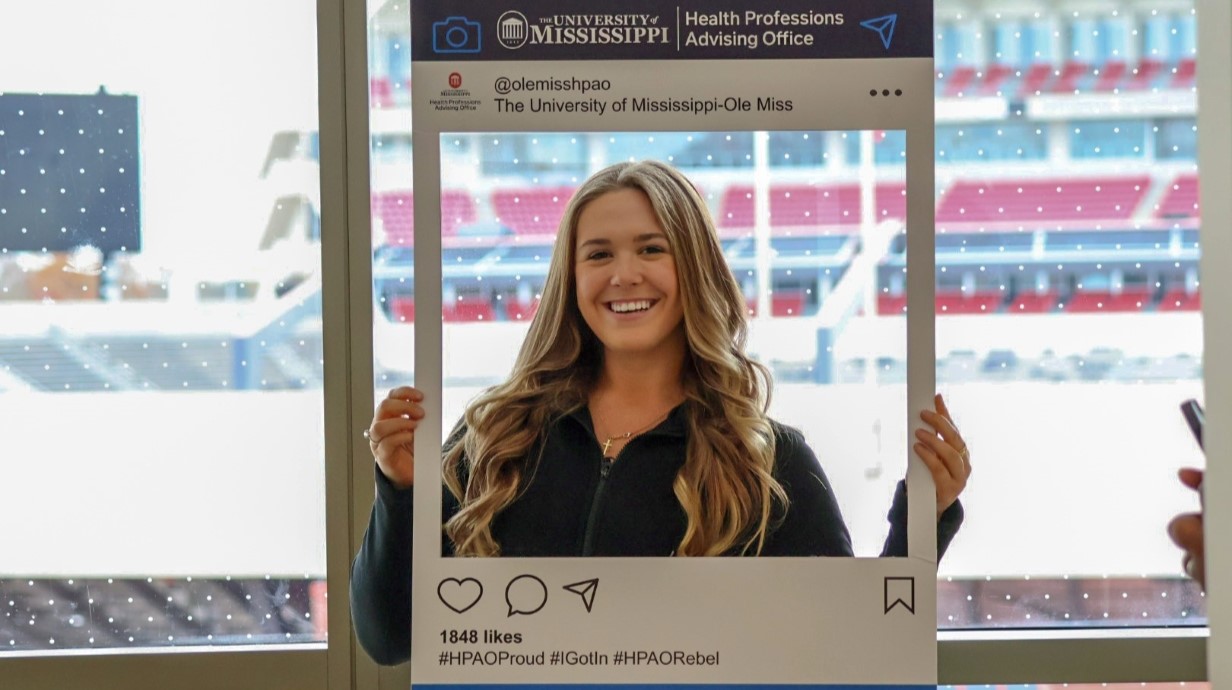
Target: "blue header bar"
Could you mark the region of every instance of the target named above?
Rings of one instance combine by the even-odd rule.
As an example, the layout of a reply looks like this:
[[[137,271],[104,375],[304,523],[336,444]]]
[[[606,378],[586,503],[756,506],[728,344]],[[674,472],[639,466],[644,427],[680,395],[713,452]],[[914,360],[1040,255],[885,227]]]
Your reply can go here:
[[[645,0],[412,0],[412,54],[415,61],[663,60],[682,59],[782,59],[927,58],[933,56],[933,3],[917,0],[778,0],[772,4],[759,0],[680,0],[669,4]]]

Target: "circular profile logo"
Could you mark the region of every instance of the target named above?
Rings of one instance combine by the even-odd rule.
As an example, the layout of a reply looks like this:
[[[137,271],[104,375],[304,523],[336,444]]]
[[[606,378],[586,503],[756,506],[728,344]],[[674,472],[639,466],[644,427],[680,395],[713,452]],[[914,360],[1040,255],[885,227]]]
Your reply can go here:
[[[498,42],[507,49],[519,49],[527,43],[530,31],[529,22],[523,14],[517,11],[507,11],[498,18],[497,34]]]
[[[448,83],[451,89],[457,89],[461,87],[462,83],[462,77],[460,73],[456,72],[452,72],[448,77]]]

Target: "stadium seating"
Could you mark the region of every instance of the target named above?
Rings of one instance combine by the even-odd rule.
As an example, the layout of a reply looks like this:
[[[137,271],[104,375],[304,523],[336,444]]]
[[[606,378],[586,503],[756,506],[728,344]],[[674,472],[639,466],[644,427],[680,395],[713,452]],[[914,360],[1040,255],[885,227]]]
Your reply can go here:
[[[1182,59],[1173,64],[1167,64],[1147,57],[1134,65],[1117,59],[1096,67],[1079,61],[1068,61],[1058,65],[1039,63],[1024,67],[995,63],[981,69],[971,66],[961,66],[937,74],[936,94],[946,97],[989,96],[1000,95],[1007,98],[1024,99],[1040,94],[1062,94],[1078,92],[1132,92],[1156,89],[1190,89],[1196,84],[1196,61],[1191,58]]]
[[[496,316],[495,310],[490,300],[485,296],[459,296],[456,300],[442,305],[444,321],[496,321]]]
[[[497,190],[492,193],[492,204],[498,221],[519,235],[555,235],[567,204],[574,190],[568,186],[544,189],[529,188]]]
[[[1196,83],[1196,60],[1193,58],[1187,58],[1179,61],[1173,71],[1169,86],[1175,89],[1189,89],[1194,87]]]
[[[945,90],[944,95],[952,97],[967,93],[970,88],[976,83],[977,73],[977,69],[973,66],[964,66],[956,66],[945,79]]]
[[[973,314],[989,314],[997,312],[1004,299],[1004,295],[997,291],[981,291],[969,294],[958,291],[939,291],[935,294],[936,306],[936,313],[940,315]]]
[[[945,191],[938,204],[936,216],[940,231],[945,224],[992,223],[1023,225],[1071,221],[1086,225],[1112,220],[1129,220],[1149,189],[1151,181],[1148,175],[1128,177],[1002,181],[959,181]]]
[[[894,295],[887,292],[879,292],[877,299],[877,313],[884,316],[900,315],[906,313],[907,303],[907,296],[904,294]]]
[[[771,296],[771,315],[775,317],[794,317],[807,315],[816,312],[816,306],[808,304],[808,297],[804,291],[798,290],[777,290]],[[758,314],[756,298],[748,298],[746,302],[748,316],[754,316]]]
[[[1014,68],[1003,64],[992,64],[985,72],[982,80],[978,83],[975,93],[980,96],[1004,95],[1003,87],[1007,85],[1009,79],[1015,72]]]
[[[1112,312],[1121,312],[1144,311],[1152,306],[1152,294],[1148,288],[1126,288],[1119,295],[1105,290],[1080,290],[1070,295],[1068,299],[1063,302],[1063,311],[1073,313]]]
[[[1054,93],[1071,93],[1080,89],[1080,85],[1087,76],[1091,74],[1091,67],[1084,63],[1071,61],[1064,64],[1060,70],[1060,73],[1047,89]]]
[[[528,301],[514,300],[505,301],[505,315],[507,320],[514,321],[530,321],[535,315],[539,306],[540,299],[536,297]]]
[[[1052,66],[1048,64],[1038,63],[1030,66],[1027,70],[1020,84],[1020,88],[1018,92],[1018,97],[1024,97],[1043,92],[1047,84],[1054,75],[1054,70]]]
[[[1129,77],[1123,86],[1123,90],[1130,91],[1140,91],[1149,90],[1163,70],[1164,66],[1161,61],[1150,59],[1143,59]]]
[[[1201,297],[1199,292],[1188,293],[1183,289],[1169,289],[1162,297],[1158,305],[1158,311],[1198,311],[1201,307]]]
[[[389,299],[390,313],[390,317],[394,322],[403,323],[413,323],[415,318],[415,301],[413,297],[405,296],[396,296]]]
[[[1034,314],[1052,312],[1059,300],[1059,293],[1049,291],[1040,293],[1028,292],[1022,292],[1015,296],[1007,309],[1007,313],[1016,314]]]
[[[413,246],[414,228],[414,194],[408,190],[372,194],[372,215],[382,221],[386,237],[384,243],[389,246]],[[466,190],[447,190],[441,193],[442,236],[455,236],[459,226],[474,222],[477,216],[474,200]]]
[[[372,77],[370,80],[370,104],[372,108],[377,109],[391,108],[394,104],[393,89],[391,80],[387,77]]]
[[[1154,215],[1159,218],[1196,218],[1198,214],[1198,179],[1197,174],[1182,174],[1172,181],[1167,191],[1156,207]]]
[[[856,184],[821,186],[798,184],[772,186],[770,193],[770,223],[776,234],[785,234],[786,228],[815,227],[854,226],[861,222],[860,191]],[[754,215],[753,187],[745,185],[731,185],[722,195],[717,222],[721,230],[745,229],[753,227]],[[880,219],[903,219],[906,215],[905,183],[881,183],[876,186],[874,204]]]
[[[1117,89],[1124,79],[1129,70],[1127,64],[1123,61],[1114,61],[1105,64],[1102,68],[1098,68],[1098,75],[1093,87],[1095,91],[1108,92]]]

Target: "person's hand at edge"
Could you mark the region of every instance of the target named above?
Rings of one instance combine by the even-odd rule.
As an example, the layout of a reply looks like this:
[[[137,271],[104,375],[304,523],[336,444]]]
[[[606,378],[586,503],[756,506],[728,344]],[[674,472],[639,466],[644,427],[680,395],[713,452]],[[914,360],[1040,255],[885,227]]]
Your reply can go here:
[[[1168,532],[1175,544],[1186,552],[1181,559],[1184,571],[1205,589],[1204,529],[1202,512],[1178,514],[1168,525]],[[1202,493],[1203,471],[1192,468],[1184,468],[1179,471],[1179,477],[1182,484],[1198,492],[1201,500]]]
[[[936,489],[937,515],[939,519],[946,509],[956,501],[966,485],[972,470],[969,451],[959,432],[941,395],[937,393],[934,398],[935,411],[926,409],[920,412],[921,419],[933,429],[932,433],[922,428],[915,431],[916,441],[912,448],[931,471]]]
[[[421,403],[425,400],[422,392],[412,387],[405,386],[392,389],[387,396],[377,404],[372,421],[366,432],[371,451],[382,474],[397,488],[405,489],[414,485],[414,433],[426,413]]]

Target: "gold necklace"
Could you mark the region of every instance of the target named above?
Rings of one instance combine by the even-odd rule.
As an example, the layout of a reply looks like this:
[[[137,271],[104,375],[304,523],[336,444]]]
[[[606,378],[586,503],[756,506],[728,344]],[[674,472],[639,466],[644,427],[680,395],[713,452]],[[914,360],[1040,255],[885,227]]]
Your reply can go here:
[[[639,435],[649,430],[658,424],[668,416],[673,408],[669,408],[669,410],[653,420],[648,424],[636,430],[608,436],[602,444],[602,452],[604,457],[608,457],[608,450],[612,444],[618,440],[627,440],[631,438],[635,435]]]

